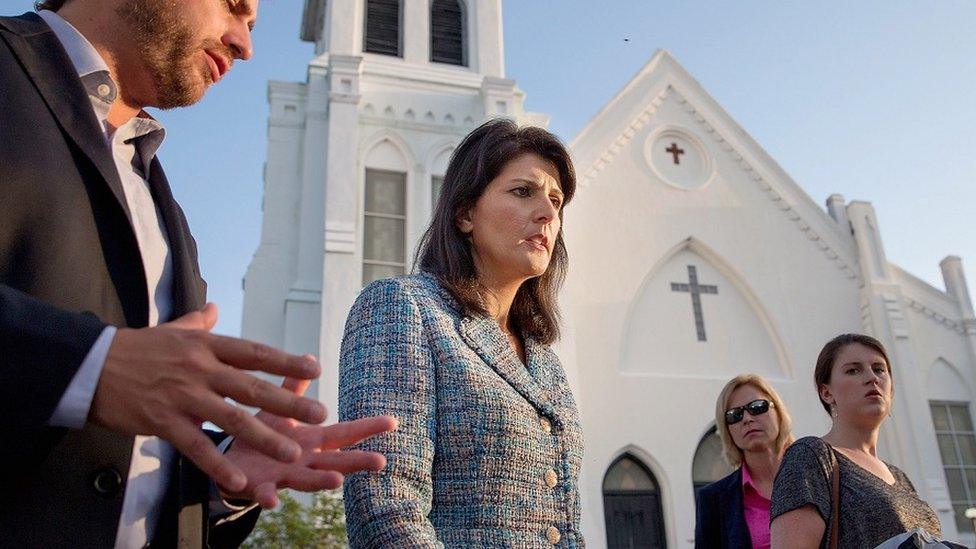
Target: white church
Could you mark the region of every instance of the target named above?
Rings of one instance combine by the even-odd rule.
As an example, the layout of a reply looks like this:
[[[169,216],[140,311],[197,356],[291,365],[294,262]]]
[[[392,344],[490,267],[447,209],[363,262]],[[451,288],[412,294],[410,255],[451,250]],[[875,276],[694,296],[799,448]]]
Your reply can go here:
[[[813,388],[812,369],[821,345],[841,331],[866,332],[884,341],[892,357],[896,393],[893,414],[882,432],[880,455],[903,469],[940,517],[946,538],[976,543],[963,510],[976,504],[976,437],[973,429],[976,394],[976,318],[959,257],[947,256],[941,263],[945,290],[931,286],[888,261],[872,203],[831,195],[822,209],[666,51],[659,51],[571,142],[580,187],[566,214],[566,239],[571,259],[570,276],[560,298],[566,332],[557,350],[574,388],[584,423],[586,450],[581,482],[584,533],[589,547],[693,547],[695,519],[694,488],[726,474],[714,429],[714,399],[728,378],[753,371],[769,378],[792,409],[796,436],[825,433],[829,423]],[[360,288],[370,280],[409,272],[414,248],[426,225],[453,147],[486,117],[509,116],[524,124],[547,125],[548,116],[523,111],[524,93],[504,74],[501,0],[306,0],[301,38],[316,44],[305,83],[271,82],[261,242],[246,273],[242,336],[320,358],[325,370],[316,392],[329,409],[336,410],[338,355],[345,317]]]

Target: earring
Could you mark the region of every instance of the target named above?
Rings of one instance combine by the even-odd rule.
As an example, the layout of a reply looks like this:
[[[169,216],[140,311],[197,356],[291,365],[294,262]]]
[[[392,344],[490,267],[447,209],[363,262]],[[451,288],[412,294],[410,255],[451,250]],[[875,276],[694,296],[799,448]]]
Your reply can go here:
[[[836,417],[838,414],[837,407],[835,402],[831,402],[830,405],[830,412],[832,417]]]

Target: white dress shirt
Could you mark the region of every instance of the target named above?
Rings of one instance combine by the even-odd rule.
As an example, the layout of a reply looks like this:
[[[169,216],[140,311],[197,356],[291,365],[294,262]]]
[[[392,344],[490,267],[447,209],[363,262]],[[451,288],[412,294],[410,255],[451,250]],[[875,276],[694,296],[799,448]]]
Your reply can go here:
[[[172,312],[172,259],[164,225],[159,211],[151,196],[148,180],[151,162],[165,135],[162,125],[144,113],[114,130],[108,123],[108,112],[118,93],[117,86],[111,77],[106,63],[88,40],[66,21],[54,12],[45,10],[38,13],[52,29],[65,49],[89,94],[94,113],[104,132],[104,137],[116,163],[148,282],[149,326],[168,321]],[[175,453],[171,445],[156,437],[136,436],[116,540],[116,547],[142,547],[152,538]],[[115,327],[107,327],[87,355],[51,418],[48,424],[78,429],[85,425],[98,380],[116,331]]]

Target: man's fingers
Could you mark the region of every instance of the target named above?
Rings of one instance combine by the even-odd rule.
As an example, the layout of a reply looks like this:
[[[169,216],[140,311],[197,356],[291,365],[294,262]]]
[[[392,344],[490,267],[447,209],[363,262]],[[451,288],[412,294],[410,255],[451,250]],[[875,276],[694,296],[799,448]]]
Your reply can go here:
[[[397,420],[391,416],[375,416],[350,421],[342,422],[320,428],[319,448],[323,450],[333,450],[343,448],[357,443],[370,437],[396,429],[398,425]]]
[[[244,370],[261,371],[272,374],[303,379],[314,379],[318,377],[321,371],[320,364],[309,355],[301,356],[292,355],[260,343],[230,337],[214,335],[209,339],[208,345],[217,358],[228,365]]]
[[[167,323],[165,325],[182,329],[209,331],[213,328],[217,320],[217,306],[213,303],[207,303],[203,309],[199,311],[194,311],[182,316]]]
[[[278,505],[277,488],[274,482],[265,482],[255,487],[254,491],[251,497],[253,501],[259,504],[263,509],[272,509]]]
[[[290,377],[285,377],[281,386],[288,391],[300,396],[304,395],[312,380],[305,379],[301,379]],[[310,355],[304,355],[312,360],[315,358]]]
[[[292,418],[309,424],[319,424],[326,419],[326,408],[316,400],[302,397],[250,374],[228,368],[212,377],[211,385],[219,394],[229,397],[242,404],[255,407],[267,412],[286,418]]]
[[[178,451],[189,459],[217,484],[229,492],[239,492],[246,487],[247,479],[242,471],[222,454],[216,448],[210,439],[195,425],[189,422],[182,422],[169,432],[163,435]]]
[[[379,453],[354,450],[346,451],[326,451],[313,453],[308,465],[311,469],[335,471],[344,474],[362,471],[378,471],[383,469],[387,462],[385,457]]]
[[[196,403],[195,413],[213,423],[249,446],[275,460],[290,463],[297,461],[301,456],[302,450],[298,443],[272,429],[245,409],[228,403],[216,395],[211,394]]]
[[[305,468],[294,468],[289,472],[284,480],[284,487],[290,488],[307,492],[322,490],[324,489],[329,490],[336,489],[342,485],[344,478],[342,474],[334,471],[323,471]]]

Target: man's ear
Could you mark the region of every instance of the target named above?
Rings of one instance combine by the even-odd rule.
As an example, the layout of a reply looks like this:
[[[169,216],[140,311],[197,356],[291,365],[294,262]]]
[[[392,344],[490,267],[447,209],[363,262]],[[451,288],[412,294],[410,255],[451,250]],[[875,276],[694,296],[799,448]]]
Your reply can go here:
[[[469,235],[473,230],[474,224],[471,218],[471,209],[466,209],[462,211],[459,211],[455,218],[455,224],[462,233]]]

